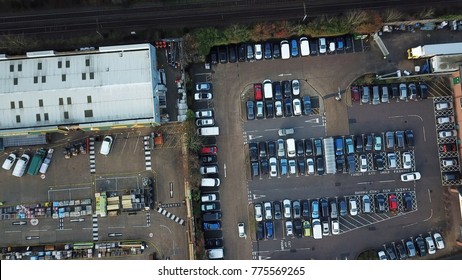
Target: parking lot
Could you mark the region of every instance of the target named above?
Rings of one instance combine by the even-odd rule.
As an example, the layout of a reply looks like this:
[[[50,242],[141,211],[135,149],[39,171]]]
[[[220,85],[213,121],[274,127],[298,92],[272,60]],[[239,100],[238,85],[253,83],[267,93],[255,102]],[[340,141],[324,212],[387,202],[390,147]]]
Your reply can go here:
[[[169,217],[173,214],[182,219],[186,219],[186,208],[184,202],[184,193],[182,171],[178,166],[181,156],[181,130],[171,126],[164,133],[164,144],[150,151],[152,159],[146,159],[145,135],[150,135],[151,130],[145,129],[122,131],[108,131],[104,135],[111,135],[114,140],[109,155],[105,156],[100,154],[102,135],[87,135],[82,132],[66,135],[54,135],[50,144],[44,148],[54,148],[54,155],[45,177],[26,175],[20,178],[14,177],[3,169],[0,195],[7,205],[20,205],[28,206],[39,204],[43,206],[46,201],[70,201],[90,199],[93,212],[83,216],[80,220],[72,217],[54,218],[50,216],[38,217],[38,225],[32,225],[29,219],[25,219],[26,225],[14,225],[13,222],[18,220],[15,214],[2,215],[1,227],[3,233],[2,246],[29,244],[68,243],[77,242],[123,240],[146,240],[150,246],[145,256],[146,260],[151,252],[160,257],[168,257],[174,259],[186,259],[187,253],[185,227]],[[154,210],[120,212],[118,216],[95,217],[95,192],[105,192],[124,195],[143,189],[143,178],[151,178],[155,185],[154,192]],[[69,144],[85,142],[87,137],[94,137],[94,162],[91,161],[90,153],[81,154],[65,159],[64,154],[65,149]],[[6,154],[13,152],[21,155],[25,150],[5,150]],[[24,152],[32,156],[37,148],[32,147]],[[167,213],[157,213],[156,206],[161,206]],[[33,240],[26,240],[26,236],[38,236]],[[147,170],[150,165],[153,171]],[[90,168],[94,169],[93,175]]]
[[[230,259],[246,259],[250,255],[255,259],[320,259],[353,258],[361,251],[370,248],[380,249],[385,243],[426,232],[443,229],[445,212],[440,206],[444,199],[441,187],[440,160],[438,156],[438,148],[444,153],[453,146],[438,145],[435,127],[435,111],[432,97],[447,95],[443,82],[429,83],[429,99],[425,100],[396,102],[391,96],[390,101],[376,106],[335,100],[339,83],[347,84],[363,73],[390,69],[391,64],[383,65],[376,50],[368,53],[363,53],[291,59],[290,63],[279,60],[217,65],[208,81],[213,81],[215,118],[221,130],[216,142],[219,148],[218,167],[225,173],[219,175],[222,182],[220,206],[225,216],[222,220],[223,237],[225,241],[225,258]],[[336,138],[346,139],[361,136],[366,140],[368,135],[381,136],[383,146],[377,151],[359,151],[354,153],[355,171],[350,173],[347,154],[342,155],[343,167],[334,160],[335,174],[308,174],[305,163],[305,172],[301,172],[299,162],[315,156],[305,155],[292,158],[276,156],[278,175],[272,176],[261,171],[261,159],[257,158],[259,162],[258,176],[252,170],[249,143],[269,142],[292,138],[296,140]],[[335,201],[352,198],[357,201],[359,214],[355,216],[348,215],[339,217],[340,230],[338,235],[330,234],[317,241],[310,237],[287,237],[283,220],[271,219],[274,223],[274,234],[272,238],[257,241],[255,214],[253,208],[255,203],[283,201],[284,199],[318,201],[323,198]],[[301,95],[319,96],[319,111],[311,115],[272,117],[263,116],[254,120],[247,120],[246,101],[255,99],[253,89],[254,83],[262,83],[267,79],[278,81],[298,79],[301,83]],[[396,140],[396,131],[413,130],[415,146],[386,149],[387,132],[392,132]],[[420,172],[423,180],[402,182],[400,174],[412,171]],[[361,213],[363,195],[368,195],[373,202],[371,213]],[[237,238],[237,222],[246,221],[247,240]],[[376,212],[376,196],[382,194],[387,198],[384,212]],[[397,211],[389,211],[388,197],[395,194],[397,201]],[[294,128],[294,135],[282,137],[277,134],[280,128]],[[287,174],[281,176],[280,158],[287,158]],[[411,161],[410,167],[403,168],[403,153],[409,153]],[[411,196],[412,209],[404,209],[404,194]],[[388,154],[394,154],[397,162],[397,168],[390,168]],[[378,170],[377,155],[383,159],[383,170]],[[230,199],[245,193],[248,201]],[[361,155],[365,155],[366,170],[361,170]],[[291,175],[289,162],[295,159],[295,171]],[[251,253],[247,246],[249,237],[252,242]],[[335,77],[330,73],[336,73],[335,82],[329,82]],[[445,156],[455,157],[455,152]],[[240,120],[243,125],[236,125]],[[242,190],[241,184],[247,187]]]

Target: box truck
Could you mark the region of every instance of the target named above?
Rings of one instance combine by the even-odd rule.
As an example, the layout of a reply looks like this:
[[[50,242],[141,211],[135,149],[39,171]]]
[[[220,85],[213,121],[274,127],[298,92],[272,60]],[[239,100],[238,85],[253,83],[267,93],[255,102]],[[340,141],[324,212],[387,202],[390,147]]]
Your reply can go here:
[[[197,129],[197,134],[200,136],[218,136],[219,134],[219,127],[205,127]]]
[[[462,41],[457,43],[453,43],[435,44],[420,46],[413,48],[407,50],[408,55],[408,59],[412,59],[427,58],[432,57],[436,55],[443,55],[462,54]]]

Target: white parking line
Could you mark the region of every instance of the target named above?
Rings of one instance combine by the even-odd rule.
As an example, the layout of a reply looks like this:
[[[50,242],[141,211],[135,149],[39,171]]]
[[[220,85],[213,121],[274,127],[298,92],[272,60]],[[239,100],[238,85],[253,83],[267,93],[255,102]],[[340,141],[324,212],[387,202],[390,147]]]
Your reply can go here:
[[[139,226],[135,225],[131,227],[141,227],[145,228],[149,226],[146,225],[143,225]]]
[[[44,232],[48,231],[45,229],[41,229],[43,230],[29,230],[32,232]]]
[[[23,231],[5,231],[5,233],[20,233]]]
[[[56,229],[56,231],[70,231],[74,229],[69,228],[65,228],[67,229]]]
[[[429,201],[431,204],[431,194],[430,189],[427,189],[428,193]]]
[[[384,181],[379,181],[379,183],[385,183],[394,182],[397,180],[382,180]]]
[[[118,227],[108,227],[108,229],[114,229],[125,228],[125,226],[122,226]]]
[[[411,226],[416,225],[419,223],[417,222],[414,223],[402,226],[402,228],[405,228]]]
[[[227,170],[226,163],[224,163],[224,176],[226,179],[227,175],[227,171],[226,173]]]

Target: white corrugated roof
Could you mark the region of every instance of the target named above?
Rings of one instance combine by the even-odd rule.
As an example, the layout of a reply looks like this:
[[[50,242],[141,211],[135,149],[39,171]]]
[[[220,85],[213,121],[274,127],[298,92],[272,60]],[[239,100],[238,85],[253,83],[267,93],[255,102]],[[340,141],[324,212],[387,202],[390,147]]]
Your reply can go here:
[[[32,127],[73,123],[103,122],[107,121],[116,122],[131,119],[156,119],[157,108],[154,102],[155,89],[158,77],[156,66],[155,50],[150,44],[144,44],[145,48],[137,44],[135,48],[117,46],[117,51],[109,52],[109,47],[105,52],[77,53],[63,56],[30,58],[0,61],[0,125],[0,129]],[[93,117],[85,117],[85,110],[92,110]],[[47,112],[49,121],[44,120]],[[37,122],[37,114],[41,116]],[[20,122],[16,122],[19,115]],[[65,114],[70,117],[65,119]]]

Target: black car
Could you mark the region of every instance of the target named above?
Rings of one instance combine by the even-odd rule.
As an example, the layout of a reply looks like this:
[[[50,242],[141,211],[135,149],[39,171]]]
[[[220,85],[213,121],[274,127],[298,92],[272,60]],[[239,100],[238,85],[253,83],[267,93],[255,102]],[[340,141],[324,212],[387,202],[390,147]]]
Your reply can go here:
[[[311,218],[310,213],[309,206],[309,202],[307,200],[303,200],[301,201],[302,209],[302,217],[307,218]]]
[[[247,44],[246,47],[246,55],[247,61],[253,61],[254,59],[254,48],[253,44]]]
[[[271,59],[272,57],[272,43],[270,42],[266,42],[264,48],[264,58],[267,59]]]
[[[259,222],[257,223],[257,227],[256,234],[257,240],[263,240],[264,238],[264,227],[263,222]]]
[[[286,80],[284,81],[282,81],[282,85],[284,98],[290,98],[292,93],[291,82]]]
[[[398,84],[392,84],[391,87],[391,94],[392,92],[391,97],[394,98],[398,98],[400,95],[399,88]]]
[[[206,156],[201,156],[201,162],[204,164],[212,163],[216,163],[217,161],[217,156],[215,155],[208,155]]]
[[[205,240],[205,248],[208,249],[219,248],[223,247],[223,239],[221,238],[210,238]]]
[[[307,139],[303,140],[306,142],[304,143],[305,149],[305,155],[308,156],[312,156],[313,154],[313,144],[312,139]]]
[[[284,100],[284,109],[285,113],[284,111],[286,117],[291,117],[293,115],[292,104],[292,100],[289,98],[288,98]]]
[[[324,173],[324,159],[322,157],[318,157],[316,161],[316,163],[317,171],[318,175],[323,175]]]
[[[267,149],[266,142],[259,142],[258,147],[259,145],[259,155],[261,159],[267,157]]]
[[[266,108],[266,118],[273,118],[274,116],[274,105],[272,101],[267,101],[265,102]]]
[[[421,100],[422,99],[427,99],[428,97],[428,86],[425,84],[421,82],[420,82],[418,86],[420,95]]]
[[[219,62],[223,64],[228,62],[228,50],[227,46],[220,46],[219,49]]]
[[[404,206],[404,210],[407,211],[411,211],[412,209],[412,198],[410,193],[405,193],[403,197]]]
[[[363,137],[361,136],[356,136],[355,139],[355,144],[356,144],[355,146],[356,152],[363,152]]]
[[[321,139],[315,139],[314,142],[314,148],[315,156],[322,156],[323,154],[322,147],[322,143]]]
[[[345,50],[352,50],[353,46],[353,38],[351,36],[347,36],[346,38],[345,36]]]
[[[299,219],[295,219],[294,221],[293,219],[294,234],[299,238],[301,238],[303,233],[302,224],[301,220]]]
[[[274,43],[276,44],[273,44],[273,50],[272,55],[273,53],[272,57],[275,59],[277,59],[281,58],[281,54],[280,45],[278,43]]]
[[[318,54],[318,48],[319,50],[318,44],[318,40],[314,39],[310,39],[312,40],[309,40],[310,50],[310,55],[315,56],[319,55]]]
[[[297,157],[303,157],[305,155],[304,144],[303,140],[296,140],[295,143],[296,149],[296,153]]]
[[[354,155],[348,155],[347,157],[348,167],[348,171],[351,175],[352,174],[356,172],[356,164]]]
[[[255,118],[255,105],[254,101],[250,100],[246,102],[246,107],[247,119],[250,120],[254,120]]]
[[[261,170],[261,174],[263,175],[267,175],[269,172],[269,163],[268,159],[262,159],[260,163]]]
[[[241,62],[245,62],[246,60],[246,45],[244,44],[240,44],[238,47],[238,61]]]
[[[229,45],[228,49],[228,53],[229,61],[230,63],[234,63],[237,62],[238,58],[237,59],[237,54],[236,45]]]
[[[384,169],[384,159],[382,155],[376,154],[375,157],[375,166],[378,171],[383,171]]]
[[[282,209],[281,202],[277,201],[275,201],[273,202],[274,212],[274,217],[277,221],[278,220],[282,219]]]
[[[425,242],[423,238],[420,236],[415,239],[415,241],[416,245],[418,254],[422,257],[426,256],[427,253],[426,248]]]
[[[393,247],[386,247],[386,252],[390,260],[397,260],[397,257],[395,251]]]
[[[249,143],[249,150],[250,160],[253,161],[258,161],[258,147],[257,143]]]
[[[300,158],[299,160],[298,158],[298,166],[299,174],[301,175],[305,175],[306,173],[306,163],[304,158]]]
[[[414,147],[414,137],[413,130],[405,130],[405,136],[406,144],[410,147]]]
[[[337,173],[343,173],[344,167],[344,157],[342,156],[337,156],[336,159],[336,165]]]
[[[303,114],[306,115],[310,115],[311,113],[311,100],[310,96],[303,96],[302,100],[303,106]]]
[[[282,91],[282,87],[280,82],[278,81],[274,82],[273,83],[274,98],[277,102],[277,100],[283,100]]]
[[[217,47],[213,47],[211,50],[210,55],[210,59],[211,63],[215,65],[218,64],[218,49]]]
[[[321,216],[322,218],[326,219],[328,218],[330,214],[329,213],[329,207],[327,198],[323,198],[320,200]]]
[[[365,150],[368,151],[372,151],[373,147],[373,139],[372,135],[367,135],[366,137],[366,141]]]
[[[396,245],[397,252],[400,260],[406,260],[407,258],[406,250],[405,250],[403,245],[400,243]]]
[[[275,157],[277,156],[276,151],[276,143],[273,141],[269,141],[268,144],[268,151],[269,157]]]

